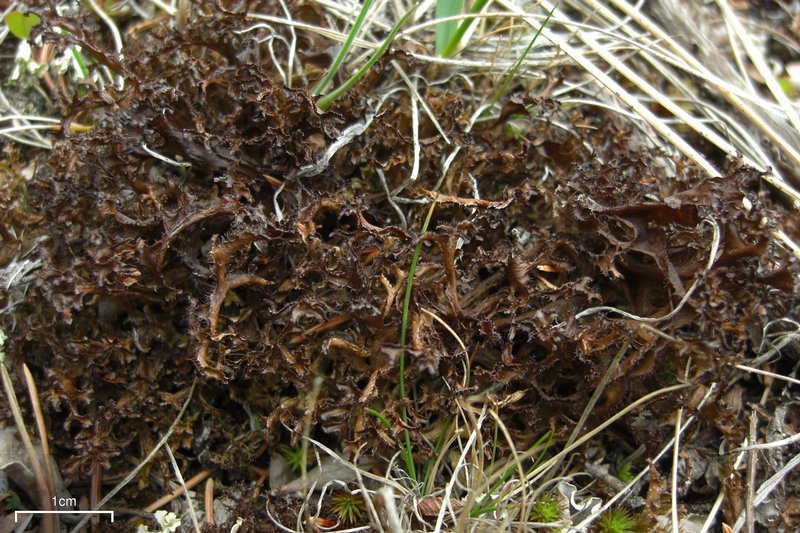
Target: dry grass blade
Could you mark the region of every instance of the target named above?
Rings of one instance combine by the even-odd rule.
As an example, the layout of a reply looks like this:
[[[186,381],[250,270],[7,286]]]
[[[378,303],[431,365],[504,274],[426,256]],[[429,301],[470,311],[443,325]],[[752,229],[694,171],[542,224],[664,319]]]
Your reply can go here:
[[[800,463],[800,454],[797,454],[790,460],[777,472],[763,483],[756,492],[753,502],[754,507],[762,504],[766,499],[783,481],[786,476],[797,468]],[[738,533],[742,528],[745,522],[745,514],[744,510],[739,516],[732,530]]]
[[[668,124],[653,113],[635,97],[609,76],[578,49],[569,44],[566,39],[556,33],[545,28],[541,34],[549,40],[572,59],[578,65],[583,68],[614,95],[631,108],[667,140],[669,144],[696,164],[710,176],[716,176],[720,173],[711,163],[686,141],[672,128]],[[505,8],[516,13],[535,29],[539,27],[538,22],[512,3],[506,0],[497,0]],[[548,2],[541,3],[545,9],[553,9],[553,5]]]
[[[618,351],[609,365],[584,409],[581,417],[573,429],[565,445],[567,449],[574,443],[584,426],[589,416],[594,409],[600,397],[606,386],[616,372],[619,362],[627,352],[633,339],[630,335]],[[564,457],[556,463],[551,467],[551,476],[556,473]]]
[[[182,493],[185,497],[188,509],[189,515],[196,533],[200,533],[201,531],[199,521],[194,506],[194,501],[189,493],[189,489],[183,478],[180,468],[167,441],[164,446],[164,449],[168,456],[175,475],[182,489]]]
[[[717,4],[721,10],[725,19],[732,27],[736,35],[744,47],[749,58],[765,81],[773,96],[780,105],[783,112],[796,131],[800,131],[800,119],[793,103],[789,101],[784,90],[775,78],[772,69],[768,66],[762,53],[758,50],[736,14],[727,0],[716,0]]]
[[[746,478],[745,519],[746,517],[746,531],[749,533],[755,533],[755,510],[754,506],[755,492],[755,484],[757,453],[753,450],[749,450],[747,455]],[[756,443],[757,433],[757,413],[752,410],[750,414],[749,435],[749,443]]]
[[[676,416],[672,463],[671,484],[671,521],[673,533],[680,533],[680,526],[678,510],[678,468],[680,457],[680,438],[682,430],[681,424],[682,420],[683,408],[679,408]]]
[[[378,494],[379,499],[384,514],[386,518],[388,529],[391,533],[402,533],[404,531],[395,502],[395,494],[389,486],[384,486],[379,489]],[[380,521],[377,521],[380,527],[379,531],[382,531],[382,526],[380,526]]]
[[[642,317],[614,307],[608,306],[601,306],[589,308],[577,314],[575,318],[578,319],[603,311],[615,313],[632,320],[644,323],[653,323],[668,320],[676,316],[684,307],[700,284],[700,279],[696,279],[672,311],[658,317]],[[717,257],[721,239],[721,234],[719,226],[716,221],[709,219],[704,219],[703,222],[709,224],[713,230],[713,235],[709,255],[704,273],[709,271],[712,267]]]
[[[371,525],[378,533],[384,533],[385,530],[381,522],[381,517],[378,512],[376,504],[379,498],[381,502],[384,502],[384,496],[380,496],[380,492],[373,497],[371,492],[367,488],[359,470],[355,470],[355,474],[360,492],[364,500]],[[392,489],[384,486],[381,490],[385,489],[389,494],[389,498],[392,504],[394,503]],[[354,461],[357,465],[361,451],[360,447],[354,456]],[[388,513],[386,506],[383,506],[384,510]]]
[[[699,120],[684,109],[679,101],[653,86],[606,47],[602,45],[588,33],[582,32],[577,35],[594,52],[645,94],[674,115],[680,123],[688,125],[704,138],[721,149],[729,155],[733,155],[737,152],[737,148],[727,141],[724,137],[705,125],[703,121]],[[765,168],[764,166],[745,156],[745,161],[753,166]]]
[[[188,21],[191,2],[191,0],[178,0],[177,10],[175,14],[176,20],[176,26],[179,31],[183,31]]]
[[[640,10],[636,9],[625,0],[612,0],[612,4],[649,32],[660,41],[662,41],[685,62],[698,72],[708,72],[709,68],[698,61],[694,54],[689,52],[657,24],[645,16]],[[714,88],[729,101],[735,109],[740,111],[797,163],[800,163],[800,155],[783,136],[782,136],[748,103],[723,86],[718,85]],[[800,201],[800,194],[780,176],[766,175],[765,179],[785,193],[795,201]],[[776,167],[772,164],[773,172]]]
[[[751,367],[751,366],[737,364],[735,367],[742,370],[776,379],[782,380],[796,385],[800,385],[800,380],[787,376]]]
[[[745,447],[735,449],[730,453],[754,450],[760,450],[773,449],[788,446],[797,442],[800,442],[800,432],[797,433],[786,438],[761,444],[745,446]]]
[[[5,365],[0,362],[0,374],[7,400],[21,439],[27,452],[30,463],[33,470],[39,492],[41,510],[49,511],[53,510],[49,485],[46,479],[38,457],[24,423],[12,382]],[[56,533],[58,530],[56,516],[52,515],[43,518],[43,528],[46,533]],[[46,455],[43,460],[49,460]]]
[[[423,308],[422,311],[444,327],[453,337],[463,351],[464,355],[464,373],[462,381],[462,385],[465,389],[468,386],[471,366],[469,353],[461,338],[446,322],[437,315],[429,310]]]
[[[344,42],[347,38],[347,34],[326,28],[310,24],[264,14],[250,13],[247,17],[256,20],[263,21],[263,23],[284,25],[299,30],[306,30],[338,42]],[[380,45],[369,41],[357,38],[353,40],[353,44],[362,48],[369,49],[376,49]],[[258,23],[240,31],[240,33],[248,33],[259,29],[270,28],[267,24]]]
[[[311,390],[307,397],[306,404],[306,410],[303,423],[303,438],[301,442],[301,455],[300,468],[302,484],[303,489],[308,489],[307,473],[308,465],[308,443],[311,430],[311,424],[314,412],[317,406],[317,401],[320,389],[323,381],[322,377],[318,376],[313,379]]]
[[[630,495],[631,488],[648,474],[649,467],[644,468],[621,490],[598,509],[581,522],[574,527],[579,531],[587,527],[603,513],[614,506],[618,501],[622,501]],[[671,450],[674,450],[675,436],[664,445],[656,456],[651,459],[651,463],[656,463]],[[712,383],[698,404],[696,409],[700,410],[717,391],[717,383]],[[691,416],[680,426],[679,433],[684,433],[688,428],[696,420],[696,416]],[[720,492],[719,503],[722,503],[723,492]],[[739,462],[744,457],[743,452],[739,457]],[[713,519],[709,518],[709,524],[713,523]]]
[[[484,406],[475,424],[475,427],[471,433],[455,465],[451,478],[446,485],[442,498],[444,502],[449,502],[456,482],[458,478],[459,471],[466,466],[466,459],[467,455],[472,449],[472,445],[477,437],[486,415],[486,406]],[[440,533],[444,524],[445,513],[449,505],[442,504],[435,523],[434,533]]]
[[[35,382],[31,373],[26,364],[23,363],[23,371],[32,407],[33,407],[37,430],[42,447],[48,492],[47,496],[49,500],[56,496],[55,479],[55,474],[53,470],[47,432],[44,417]],[[55,529],[59,529],[59,519],[57,514],[52,516]]]
[[[566,447],[552,458],[526,475],[526,480],[531,483],[536,482],[542,475],[550,470],[553,466],[563,460],[563,457],[572,452],[577,448],[592,438],[599,434],[615,422],[637,408],[662,395],[671,393],[691,387],[689,384],[679,384],[654,391],[638,399],[625,407],[591,431],[587,433],[575,441],[572,446]]]
[[[345,459],[328,447],[310,437],[303,438],[328,455],[337,462],[364,477],[378,482],[384,485],[391,487],[399,493],[406,495],[410,491],[401,484],[394,480],[387,477],[377,475],[363,469],[352,462]]]
[[[522,455],[517,451],[514,441],[505,424],[494,409],[490,409],[489,413],[495,419],[495,423],[502,433],[507,443],[512,464],[519,476],[517,483],[519,487],[519,499],[513,502],[515,509],[507,509],[503,512],[497,514],[505,514],[509,516],[509,520],[513,516],[512,512],[516,514],[519,518],[519,523],[518,528],[521,528],[528,511],[530,498],[528,494],[529,486],[525,481],[526,471],[522,464]],[[535,446],[525,454],[526,457],[531,454],[540,452],[537,445]],[[498,496],[495,501],[499,500],[502,501],[502,496]]]

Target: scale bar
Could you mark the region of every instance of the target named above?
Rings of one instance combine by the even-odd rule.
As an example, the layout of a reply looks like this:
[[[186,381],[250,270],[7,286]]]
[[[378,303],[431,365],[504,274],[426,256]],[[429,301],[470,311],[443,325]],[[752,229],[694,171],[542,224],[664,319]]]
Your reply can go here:
[[[95,514],[99,515],[104,514],[110,514],[110,522],[114,523],[114,511],[108,510],[82,511],[58,510],[44,510],[42,511],[15,511],[15,523],[18,523],[18,515],[23,514],[29,514],[33,515],[40,514],[63,514],[82,515],[86,514],[91,515]]]

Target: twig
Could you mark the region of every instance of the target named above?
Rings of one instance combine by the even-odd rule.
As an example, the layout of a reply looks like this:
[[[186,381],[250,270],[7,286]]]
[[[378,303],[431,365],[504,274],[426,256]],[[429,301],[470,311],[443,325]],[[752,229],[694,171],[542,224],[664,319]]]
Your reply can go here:
[[[90,491],[89,504],[90,508],[94,508],[99,500],[102,488],[102,465],[98,462],[93,466]],[[99,516],[92,517],[92,528],[96,528],[99,523]]]
[[[205,523],[215,526],[214,499],[214,484],[213,477],[209,477],[206,483],[204,494]]]
[[[152,513],[161,508],[168,503],[181,496],[185,491],[193,488],[205,479],[209,477],[211,471],[207,470],[203,470],[191,478],[183,484],[168,494],[163,496],[143,509],[148,513]],[[213,483],[212,485],[212,496],[213,494]]]

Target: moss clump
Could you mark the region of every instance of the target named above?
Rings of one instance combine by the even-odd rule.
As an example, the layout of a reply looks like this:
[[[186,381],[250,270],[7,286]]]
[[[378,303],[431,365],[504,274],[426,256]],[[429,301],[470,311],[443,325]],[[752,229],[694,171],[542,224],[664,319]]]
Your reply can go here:
[[[563,507],[556,497],[548,493],[539,497],[533,505],[531,511],[531,517],[532,521],[540,523],[554,523],[562,518]]]
[[[637,533],[636,522],[633,516],[626,509],[618,508],[609,510],[598,519],[596,533]]]

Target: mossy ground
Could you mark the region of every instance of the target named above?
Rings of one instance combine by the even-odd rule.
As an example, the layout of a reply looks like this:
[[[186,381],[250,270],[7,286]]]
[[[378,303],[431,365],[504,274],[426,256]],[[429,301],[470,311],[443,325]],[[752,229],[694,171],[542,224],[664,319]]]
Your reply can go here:
[[[5,144],[0,192],[3,267],[26,258],[38,262],[23,290],[8,290],[1,324],[8,335],[6,363],[19,378],[24,361],[37,381],[54,457],[73,497],[95,499],[145,459],[187,401],[189,406],[168,440],[185,479],[206,470],[231,513],[209,531],[229,531],[240,517],[243,531],[270,531],[304,522],[303,502],[333,520],[331,495],[295,499],[269,480],[286,449],[299,452],[304,434],[344,457],[368,457],[367,472],[387,478],[386,467],[407,430],[419,473],[440,457],[430,479],[428,512],[409,513],[408,527],[429,529],[450,497],[456,509],[512,468],[533,471],[533,462],[554,466],[527,487],[583,471],[585,462],[603,465],[608,472],[649,470],[650,482],[633,486],[641,520],[655,524],[669,512],[668,458],[647,467],[674,435],[678,407],[695,423],[681,438],[681,513],[708,514],[718,494],[724,494],[722,519],[733,524],[746,504],[745,474],[728,454],[748,436],[743,407],[758,404],[768,413],[784,406],[780,429],[791,427],[798,415],[785,382],[769,383],[736,367],[768,351],[775,336],[791,334],[798,307],[798,261],[771,235],[777,227],[798,238],[797,211],[764,178],[767,174],[693,138],[720,173],[709,177],[696,164],[648,142],[637,124],[613,109],[561,102],[557,88],[574,80],[576,67],[557,62],[538,77],[521,77],[485,116],[477,112],[498,78],[488,72],[467,81],[415,56],[419,43],[401,39],[361,82],[322,113],[307,87],[322,76],[337,49],[324,35],[280,24],[257,28],[246,12],[277,18],[287,15],[281,2],[200,2],[182,30],[164,13],[145,20],[134,11],[114,16],[126,46],[120,58],[102,21],[87,10],[59,16],[41,3],[42,24],[33,31],[54,53],[79,45],[97,76],[74,84],[52,69],[31,105],[62,120],[49,149]],[[165,455],[158,455],[107,507],[141,510],[169,491],[174,472]],[[411,294],[405,383],[410,397],[401,399],[398,384],[403,298],[415,245],[423,243]],[[332,15],[315,2],[291,2],[285,8],[293,20],[326,27]],[[561,460],[558,452],[637,400],[657,391],[666,391],[621,417]],[[604,502],[618,490],[612,476],[572,480]],[[501,527],[501,514],[476,518],[444,522],[455,528]],[[789,344],[769,369],[787,376],[796,364],[798,351]],[[789,528],[797,484],[794,472],[785,481],[783,519]],[[468,460],[481,474],[459,472],[459,456],[468,438],[477,443]],[[549,433],[549,445],[517,464],[513,458]],[[385,507],[351,516],[350,525],[366,525],[386,511]],[[427,233],[420,228],[434,197],[436,204]],[[122,515],[115,527],[129,527],[143,519]],[[508,483],[515,513],[526,508]],[[409,494],[425,492],[401,480]]]

